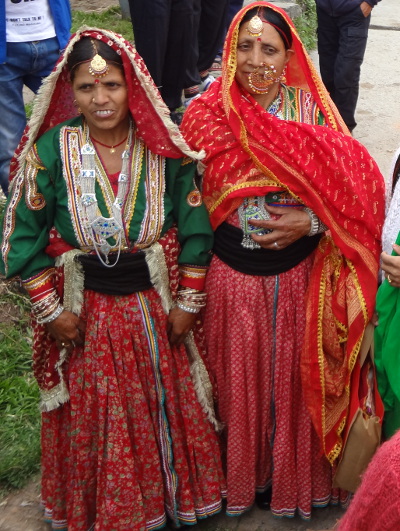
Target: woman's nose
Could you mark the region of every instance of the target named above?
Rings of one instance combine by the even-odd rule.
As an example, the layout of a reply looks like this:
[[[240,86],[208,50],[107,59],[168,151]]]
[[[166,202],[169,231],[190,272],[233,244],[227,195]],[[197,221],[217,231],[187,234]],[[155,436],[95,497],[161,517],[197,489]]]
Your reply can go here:
[[[249,59],[250,63],[255,67],[259,67],[263,62],[263,55],[261,50],[259,46],[255,45],[252,50]]]
[[[108,100],[108,92],[106,88],[101,86],[102,85],[96,85],[93,100],[96,104],[101,105],[107,102]]]

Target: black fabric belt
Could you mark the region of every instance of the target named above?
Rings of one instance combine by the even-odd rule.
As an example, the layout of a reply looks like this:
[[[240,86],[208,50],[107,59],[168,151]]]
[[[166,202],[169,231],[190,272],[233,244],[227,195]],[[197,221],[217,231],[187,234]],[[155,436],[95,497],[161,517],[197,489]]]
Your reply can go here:
[[[214,234],[214,246],[213,251],[223,262],[233,269],[246,274],[258,276],[271,276],[279,274],[289,270],[297,265],[313,252],[318,245],[321,235],[319,234],[311,237],[305,236],[296,241],[285,248],[277,251],[263,248],[257,249],[246,249],[241,244],[244,231],[224,221],[216,230]]]
[[[89,254],[81,255],[77,255],[76,259],[82,264],[84,272],[84,288],[108,295],[126,295],[152,288],[153,284],[151,283],[149,270],[145,258],[145,253],[141,251],[134,253],[122,253],[117,263],[114,267],[107,267],[102,264],[97,256]],[[110,254],[109,258],[111,265],[116,258],[116,255]]]

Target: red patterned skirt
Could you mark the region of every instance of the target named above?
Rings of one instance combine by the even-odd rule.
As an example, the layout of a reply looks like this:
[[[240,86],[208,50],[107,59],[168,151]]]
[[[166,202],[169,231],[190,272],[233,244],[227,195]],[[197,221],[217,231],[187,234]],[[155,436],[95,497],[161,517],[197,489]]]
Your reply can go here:
[[[210,369],[217,384],[219,417],[226,427],[223,434],[224,460],[227,471],[227,513],[231,515],[241,514],[253,505],[256,491],[263,491],[272,484],[272,497],[271,510],[275,516],[293,516],[297,513],[306,518],[310,517],[312,507],[327,505],[332,500],[332,471],[329,463],[322,453],[320,441],[313,427],[303,398],[300,371],[300,356],[304,334],[306,314],[304,301],[312,262],[311,256],[291,270],[278,276],[263,277],[247,275],[233,270],[214,255],[207,278],[208,299],[204,324]]]
[[[67,375],[70,401],[57,409],[43,415],[42,438],[42,492],[47,516],[52,522],[54,529],[140,531],[162,528],[168,516],[174,523],[191,523],[219,511],[221,507],[221,492],[224,488],[218,439],[197,400],[191,379],[185,347],[170,348],[166,333],[167,317],[163,311],[159,297],[153,289],[127,296],[112,296],[86,291],[82,316],[87,323],[85,345],[74,350],[68,364]]]

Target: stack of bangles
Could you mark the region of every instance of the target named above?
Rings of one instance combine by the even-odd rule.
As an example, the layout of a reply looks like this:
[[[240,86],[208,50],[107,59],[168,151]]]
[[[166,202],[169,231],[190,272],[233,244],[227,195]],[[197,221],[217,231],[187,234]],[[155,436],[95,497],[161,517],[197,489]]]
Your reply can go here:
[[[32,296],[32,312],[38,324],[43,324],[48,323],[54,321],[58,317],[59,317],[64,310],[63,306],[60,304],[60,300],[58,295],[54,288],[49,290],[49,293],[46,294],[42,293]],[[38,301],[34,299],[41,297]]]
[[[187,288],[182,288],[178,291],[177,300],[176,304],[179,308],[187,312],[195,314],[199,312],[201,308],[206,305],[206,299],[207,295],[203,292],[195,289]]]

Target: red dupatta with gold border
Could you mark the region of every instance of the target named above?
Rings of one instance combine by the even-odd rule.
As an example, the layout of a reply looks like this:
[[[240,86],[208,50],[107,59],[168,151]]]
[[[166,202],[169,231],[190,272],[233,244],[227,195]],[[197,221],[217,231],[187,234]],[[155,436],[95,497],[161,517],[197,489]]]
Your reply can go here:
[[[205,149],[203,195],[214,229],[234,211],[246,196],[261,195],[272,189],[284,188],[313,210],[329,229],[317,248],[307,298],[307,322],[301,361],[303,391],[315,428],[321,439],[325,454],[332,464],[342,449],[341,435],[346,422],[349,399],[351,373],[358,355],[363,333],[374,309],[380,248],[380,236],[384,213],[384,182],[376,164],[363,146],[351,137],[336,108],[333,104],[299,38],[293,24],[284,11],[271,4],[259,1],[246,6],[234,18],[225,43],[222,76],[203,96],[192,103],[184,117],[182,132],[193,149]],[[288,63],[286,84],[310,91],[325,118],[327,127],[278,119],[265,111],[235,80],[237,42],[240,22],[247,11],[257,6],[269,7],[283,16],[292,30],[294,54]]]

